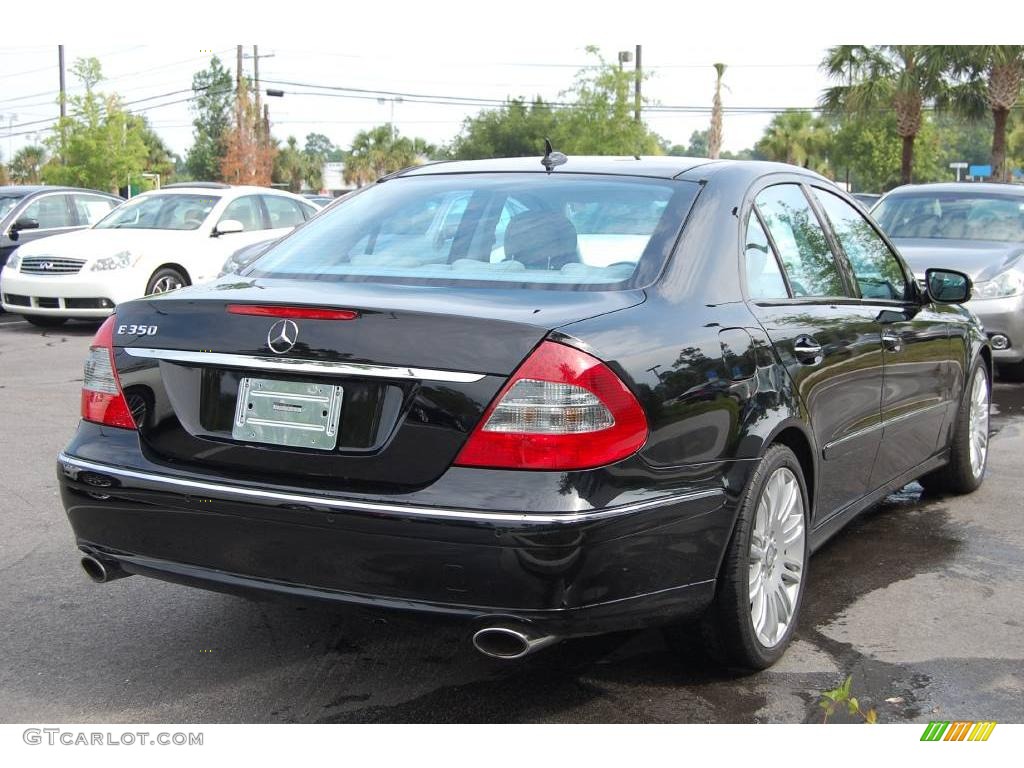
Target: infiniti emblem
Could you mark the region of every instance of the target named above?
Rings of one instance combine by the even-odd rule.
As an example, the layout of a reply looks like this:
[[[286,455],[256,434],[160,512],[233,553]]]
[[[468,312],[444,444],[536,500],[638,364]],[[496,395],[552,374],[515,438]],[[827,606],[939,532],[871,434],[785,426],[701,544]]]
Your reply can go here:
[[[286,318],[275,323],[270,329],[267,336],[267,342],[269,347],[274,353],[283,354],[291,350],[296,342],[298,335],[298,328],[295,322]]]
[[[51,271],[55,268],[53,262],[47,261],[43,262],[39,265],[42,270]]]

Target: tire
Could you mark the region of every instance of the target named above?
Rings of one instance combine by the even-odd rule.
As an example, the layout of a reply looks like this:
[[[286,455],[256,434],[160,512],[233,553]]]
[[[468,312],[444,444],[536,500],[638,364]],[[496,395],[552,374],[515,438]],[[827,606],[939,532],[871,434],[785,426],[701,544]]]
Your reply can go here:
[[[987,463],[989,440],[989,416],[991,400],[991,383],[988,370],[980,358],[973,366],[954,426],[954,433],[950,446],[950,460],[948,464],[920,478],[919,482],[929,492],[960,494],[971,493],[981,485]]]
[[[797,624],[806,583],[809,554],[808,518],[809,506],[803,470],[795,454],[786,446],[777,444],[770,447],[750,479],[742,500],[736,524],[724,556],[717,583],[714,601],[701,620],[701,631],[707,653],[724,666],[754,670],[767,669],[783,655]],[[760,589],[750,587],[752,572]]]
[[[148,282],[145,295],[153,295],[167,292],[190,284],[187,278],[177,269],[170,267],[162,267],[155,271]]]
[[[65,324],[68,318],[62,317],[35,315],[23,315],[23,318],[31,324],[41,328],[56,328]]]

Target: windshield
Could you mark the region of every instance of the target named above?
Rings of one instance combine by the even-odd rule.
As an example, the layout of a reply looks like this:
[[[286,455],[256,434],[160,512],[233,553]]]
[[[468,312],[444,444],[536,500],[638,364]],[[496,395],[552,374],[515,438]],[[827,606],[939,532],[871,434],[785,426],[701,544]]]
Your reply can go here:
[[[170,230],[194,230],[200,227],[218,201],[218,197],[203,195],[163,194],[141,196],[123,204],[94,226],[98,229],[147,229]]]
[[[910,194],[894,194],[884,198],[872,212],[874,217],[891,238],[957,239],[1008,242],[1024,242],[1024,196],[989,194],[973,194],[969,192],[922,192]]]
[[[24,195],[5,195],[0,197],[0,219],[2,219],[23,199]]]
[[[435,175],[394,179],[355,195],[310,221],[259,259],[245,275],[299,279],[423,283],[472,281],[531,284],[558,287],[612,287],[635,278],[654,279],[673,244],[700,186],[689,182],[578,174],[506,174]]]

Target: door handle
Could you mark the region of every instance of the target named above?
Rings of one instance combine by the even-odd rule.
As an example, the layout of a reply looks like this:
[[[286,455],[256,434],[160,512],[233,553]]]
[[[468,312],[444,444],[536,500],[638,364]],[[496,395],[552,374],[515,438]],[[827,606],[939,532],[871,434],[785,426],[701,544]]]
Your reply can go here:
[[[897,333],[893,331],[884,331],[882,334],[882,340],[884,349],[891,352],[898,352],[902,351],[903,345],[902,337]]]
[[[793,349],[794,354],[798,361],[804,364],[812,365],[821,362],[822,358],[822,347],[814,338],[804,335],[799,337],[795,340]]]

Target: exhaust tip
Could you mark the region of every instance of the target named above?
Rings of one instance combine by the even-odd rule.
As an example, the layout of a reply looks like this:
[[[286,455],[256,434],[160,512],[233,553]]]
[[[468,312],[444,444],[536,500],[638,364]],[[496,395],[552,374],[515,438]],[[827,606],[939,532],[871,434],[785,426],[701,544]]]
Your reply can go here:
[[[81,567],[86,574],[93,582],[102,584],[109,580],[109,574],[107,569],[101,561],[89,555],[81,557]]]
[[[529,632],[512,627],[504,626],[493,626],[481,629],[474,634],[472,640],[474,647],[481,653],[489,657],[510,660],[519,659],[557,641],[556,637],[548,635],[536,635]]]

